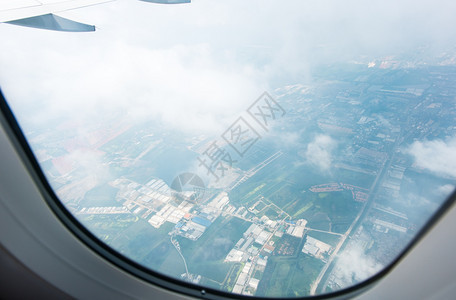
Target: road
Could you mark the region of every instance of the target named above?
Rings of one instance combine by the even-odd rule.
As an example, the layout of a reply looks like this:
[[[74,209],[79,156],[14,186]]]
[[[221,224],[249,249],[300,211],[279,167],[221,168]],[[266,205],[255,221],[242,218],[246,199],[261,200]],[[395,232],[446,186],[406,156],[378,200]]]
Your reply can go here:
[[[254,167],[247,171],[245,173],[242,177],[238,179],[227,188],[226,191],[230,191],[246,181],[253,176],[259,171],[263,168],[265,167],[283,154],[283,152],[282,151],[278,151]]]
[[[170,240],[173,245],[181,257],[183,261],[186,271],[187,279],[190,279],[190,275],[188,269],[186,261],[184,257],[181,252],[179,243],[175,240],[173,240],[173,236],[171,234],[170,239]]]
[[[393,147],[392,154],[390,158],[385,161],[380,172],[379,172],[370,189],[370,193],[368,199],[350,227],[341,239],[332,254],[326,265],[324,266],[316,280],[311,285],[310,295],[315,295],[317,289],[323,277],[334,260],[338,252],[343,245],[345,243],[346,239],[354,228],[357,229],[364,219],[373,203],[379,187],[379,183],[383,181],[382,180],[386,174],[388,169],[390,168],[396,154],[395,150],[400,143],[401,140],[399,136]]]
[[[334,235],[343,236],[343,234],[337,233],[330,231],[321,230],[317,229],[314,229],[306,227],[304,228],[308,231],[314,231],[321,232]]]
[[[362,209],[357,216],[354,221],[346,232],[341,238],[335,249],[331,255],[328,261],[323,268],[320,273],[316,280],[312,283],[310,291],[310,295],[315,295],[316,290],[321,280],[337,255],[338,252],[351,232],[355,225],[357,223],[361,216],[366,206],[366,202]]]

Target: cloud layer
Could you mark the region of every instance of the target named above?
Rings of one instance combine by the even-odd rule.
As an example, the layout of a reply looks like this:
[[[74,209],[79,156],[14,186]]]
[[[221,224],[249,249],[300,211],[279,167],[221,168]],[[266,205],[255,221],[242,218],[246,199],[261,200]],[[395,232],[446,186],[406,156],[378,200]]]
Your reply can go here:
[[[336,143],[330,136],[326,135],[318,135],[312,142],[308,144],[307,148],[306,155],[307,162],[316,167],[321,171],[329,171],[331,168],[333,158],[332,157],[332,151],[336,148]]]
[[[341,254],[337,262],[337,275],[340,279],[340,283],[344,284],[344,288],[367,279],[375,274],[380,271],[384,266],[377,262],[371,257],[367,256],[361,248],[356,246],[352,246]]]
[[[405,151],[414,157],[415,164],[419,167],[427,170],[439,176],[445,176],[456,177],[456,137],[454,137],[444,141],[439,139],[430,141],[416,141]]]
[[[95,33],[78,34],[55,32],[0,24],[0,34],[4,37],[0,54],[0,83],[16,111],[24,111],[25,118],[38,120],[56,116],[80,119],[92,119],[107,112],[124,111],[132,121],[154,119],[179,130],[217,133],[228,125],[265,90],[270,90],[277,78],[287,78],[290,82],[311,80],[312,68],[316,65],[353,59],[366,54],[370,56],[399,53],[423,43],[433,47],[456,40],[454,30],[456,21],[451,13],[456,5],[454,1],[368,1],[355,0],[343,1],[283,1],[245,0],[221,1],[196,0],[190,5],[158,5],[137,1],[121,1],[65,12],[59,15],[79,21],[98,25]]]

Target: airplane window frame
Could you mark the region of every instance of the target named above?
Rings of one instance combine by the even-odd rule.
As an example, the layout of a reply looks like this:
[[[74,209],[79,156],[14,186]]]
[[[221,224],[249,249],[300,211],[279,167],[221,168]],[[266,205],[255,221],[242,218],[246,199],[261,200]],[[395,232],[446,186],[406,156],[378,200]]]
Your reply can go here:
[[[204,287],[176,279],[157,272],[142,265],[123,255],[99,239],[90,230],[85,227],[67,210],[54,192],[47,180],[27,141],[0,87],[0,122],[25,167],[29,173],[50,210],[65,227],[81,242],[100,257],[117,267],[146,282],[163,288],[170,291],[180,293],[192,297],[208,299],[279,299],[277,298],[264,298],[253,296],[240,295]],[[417,245],[441,218],[453,205],[456,199],[456,191],[454,191],[442,204],[417,233],[415,236],[392,262],[384,267],[381,271],[367,279],[352,286],[333,292],[311,296],[292,298],[280,298],[284,299],[345,299],[357,296],[373,286],[399,264],[404,257]]]

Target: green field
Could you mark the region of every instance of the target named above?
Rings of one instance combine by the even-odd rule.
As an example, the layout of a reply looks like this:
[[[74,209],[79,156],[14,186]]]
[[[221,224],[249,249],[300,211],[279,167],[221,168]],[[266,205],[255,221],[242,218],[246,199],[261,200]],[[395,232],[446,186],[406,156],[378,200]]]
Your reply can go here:
[[[115,200],[118,189],[114,188],[107,184],[103,184],[92,189],[85,194],[84,197],[80,202],[80,207],[100,207],[119,206],[123,205]]]
[[[160,265],[156,263],[148,261],[148,255],[150,258],[150,253],[159,251],[161,245],[165,242],[169,242],[169,237],[167,233],[174,227],[174,224],[168,222],[162,225],[160,229],[157,229],[153,227],[144,220],[140,220],[119,234],[110,244],[115,249],[127,256],[145,264],[147,267],[156,268]],[[169,253],[162,253],[162,256],[156,256],[162,261],[164,261]]]
[[[245,264],[243,263],[240,263],[232,265],[231,272],[223,286],[222,289],[226,290],[230,292],[231,292],[235,284],[237,279],[243,268]]]
[[[160,244],[151,251],[149,253],[141,262],[151,268],[160,272],[166,275],[174,276],[179,278],[181,274],[185,273],[185,266],[181,257],[170,240],[168,235],[168,238],[163,240]]]
[[[104,214],[100,215],[96,214],[90,215],[77,215],[79,221],[100,239],[105,242],[109,243],[124,231],[128,228],[134,225],[139,219],[138,217],[132,214]]]
[[[375,176],[357,172],[352,171],[343,169],[335,169],[335,176],[337,179],[337,181],[367,189],[370,189],[375,179]]]
[[[80,219],[84,225],[92,231],[101,239],[111,246],[111,247],[127,257],[134,260],[155,271],[160,271],[167,275],[179,277],[185,270],[182,259],[170,241],[168,233],[175,225],[167,222],[158,229],[153,227],[145,221],[132,214],[119,214],[117,215],[81,215]]]
[[[152,177],[156,177],[162,179],[170,185],[176,176],[189,168],[194,162],[196,160],[197,154],[183,147],[173,146],[162,143],[145,154],[137,164],[131,167],[125,172],[125,176],[130,179],[143,184],[147,183]]]
[[[308,209],[312,207],[313,203],[314,202],[308,202],[307,204],[300,209],[294,214],[293,213],[293,218],[295,219],[299,217],[301,214],[305,213]]]
[[[270,257],[270,258],[262,279],[257,290],[256,296],[277,297],[292,297],[305,296],[309,294],[311,283],[315,280],[324,264],[324,263],[317,259],[300,252],[297,258]],[[282,280],[286,278],[289,280]]]
[[[326,197],[320,198],[318,193],[313,193],[314,197],[313,206],[306,211],[302,216],[308,220],[309,222],[307,226],[315,229],[326,230],[330,230],[337,233],[345,233],[356,217],[362,207],[362,204],[353,200],[352,195],[350,191],[343,191],[339,192],[325,193]]]
[[[230,192],[230,198],[235,205],[250,207],[261,199],[266,204],[270,206],[259,213],[257,217],[265,215],[272,219],[282,218],[282,210],[294,220],[301,219],[308,220],[309,227],[322,230],[331,230],[338,233],[344,233],[351,224],[361,208],[361,204],[353,201],[351,192],[347,191],[337,192],[315,193],[308,190],[313,185],[339,181],[344,183],[346,178],[349,183],[361,186],[369,186],[373,180],[372,176],[362,175],[344,170],[335,172],[335,174],[323,174],[313,171],[311,167],[304,165],[296,165],[293,156],[282,155],[245,182]]]
[[[242,235],[252,223],[236,218],[221,218],[219,217],[196,242],[182,237],[177,237],[181,246],[182,252],[187,261],[189,272],[194,274],[198,274],[212,279],[220,283],[223,282],[230,269],[232,264],[224,262],[225,257]]]

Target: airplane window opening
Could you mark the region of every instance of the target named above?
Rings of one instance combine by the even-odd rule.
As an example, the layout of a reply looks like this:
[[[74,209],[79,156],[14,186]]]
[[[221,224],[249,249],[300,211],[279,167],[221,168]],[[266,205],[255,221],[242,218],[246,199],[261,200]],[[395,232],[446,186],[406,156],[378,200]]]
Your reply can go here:
[[[456,56],[454,18],[449,12],[456,4],[448,1],[411,6],[411,2],[357,1],[233,1],[227,2],[162,0],[158,1],[85,1],[94,5],[75,7],[60,6],[56,1],[44,1],[43,7],[0,6],[0,33],[5,37],[0,54],[0,85],[6,100],[1,103],[2,110],[50,199],[49,205],[81,239],[115,264],[153,283],[198,297],[292,298],[337,296],[360,289],[386,273],[453,202],[456,178]]]

